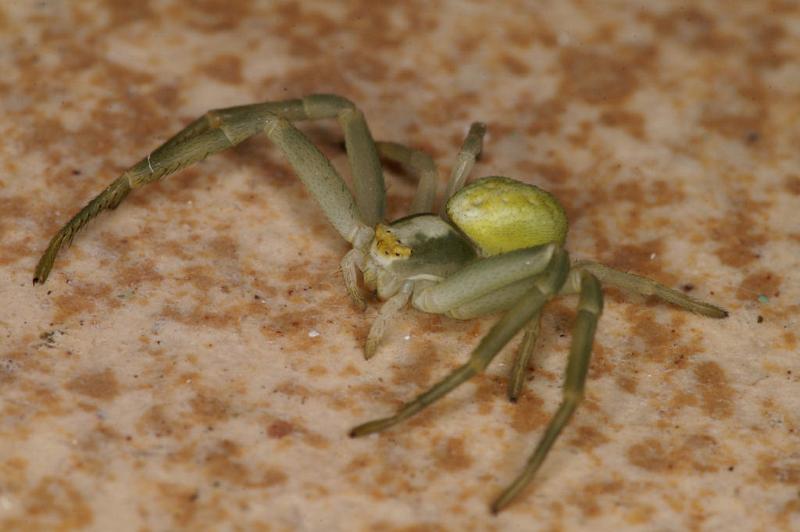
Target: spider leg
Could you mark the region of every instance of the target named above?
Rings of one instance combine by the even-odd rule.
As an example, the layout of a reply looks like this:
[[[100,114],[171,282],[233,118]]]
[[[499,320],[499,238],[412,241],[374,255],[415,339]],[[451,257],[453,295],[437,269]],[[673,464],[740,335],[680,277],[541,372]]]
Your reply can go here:
[[[528,278],[517,281],[495,291],[475,299],[447,312],[449,316],[460,319],[466,319],[508,310],[518,299],[520,293],[524,293],[534,285],[535,278]],[[523,338],[518,349],[509,377],[508,396],[510,401],[515,402],[519,396],[525,383],[525,373],[534,350],[539,333],[540,317],[541,313],[537,313],[526,326]]]
[[[555,247],[540,246],[517,251],[513,254],[484,259],[466,268],[459,274],[437,284],[427,281],[417,281],[398,286],[399,291],[384,304],[370,331],[365,349],[366,358],[370,358],[374,355],[387,324],[407,302],[413,289],[415,307],[426,312],[442,312],[454,318],[465,319],[508,310],[519,300],[519,295],[528,291],[536,284],[536,274],[541,272],[552,258]],[[456,292],[457,299],[446,299],[444,304],[455,304],[459,306],[450,310],[442,310],[442,292],[451,295]],[[433,293],[432,297],[424,293],[429,291]],[[528,276],[517,281],[523,274]]]
[[[414,198],[408,214],[429,213],[433,212],[433,205],[435,200],[438,178],[438,171],[432,158],[426,152],[393,142],[376,142],[379,156],[399,164],[409,173],[418,177],[418,183]]]
[[[370,359],[376,352],[379,344],[384,335],[387,326],[391,321],[409,301],[413,288],[413,282],[407,281],[402,286],[400,290],[394,295],[384,302],[379,311],[378,315],[372,323],[365,345],[365,358]]]
[[[461,319],[472,317],[510,308],[512,303],[518,301],[521,290],[511,295],[509,285],[519,282],[516,287],[526,286],[526,282],[536,284],[529,279],[534,275],[542,272],[559,252],[556,244],[549,244],[529,248],[525,248],[484,258],[471,263],[439,282],[414,293],[412,301],[414,307],[427,313],[446,314]]]
[[[198,132],[202,125],[196,122],[191,125],[196,126],[191,136],[187,135],[175,142],[169,141],[163,146],[129,169],[114,181],[102,192],[93,199],[52,237],[47,249],[38,262],[33,280],[34,284],[45,282],[49,274],[57,254],[62,247],[70,243],[78,231],[103,210],[116,208],[132,189],[145,182],[147,177],[153,176],[151,180],[155,180],[203,158],[209,154],[231,146],[230,142],[221,131],[212,129]],[[181,157],[176,157],[176,152],[180,152]]]
[[[680,291],[670,288],[645,277],[625,272],[591,261],[577,261],[572,268],[590,272],[599,279],[602,283],[614,286],[626,292],[647,296],[654,296],[660,299],[694,313],[713,318],[724,318],[728,316],[728,312],[724,309],[709,303],[691,297]]]
[[[505,507],[528,485],[543,462],[553,444],[562,430],[567,424],[584,395],[584,389],[597,322],[602,311],[603,297],[599,281],[590,272],[581,272],[581,288],[577,316],[573,331],[573,337],[563,385],[563,398],[559,408],[547,427],[536,448],[522,472],[502,493],[493,503],[491,508],[493,513],[497,513]]]
[[[361,214],[361,220],[369,227],[373,227],[384,219],[386,192],[384,178],[378,152],[362,112],[350,101],[340,96],[329,94],[317,94],[303,97],[303,108],[308,119],[336,118],[344,132],[346,152],[353,177],[353,184],[355,200]]]
[[[456,192],[462,188],[478,157],[482,151],[483,143],[483,138],[486,132],[486,126],[484,123],[476,122],[472,124],[456,158],[456,162],[453,166],[442,205],[440,209],[440,215],[446,216],[446,206],[447,202]]]
[[[162,178],[212,154],[233,146],[262,131],[280,148],[297,174],[317,200],[326,216],[342,236],[357,247],[367,246],[372,234],[371,225],[382,219],[385,201],[383,177],[377,152],[362,113],[349,100],[333,95],[312,95],[307,98],[246,105],[210,111],[190,124],[126,171],[83,208],[53,236],[35,271],[34,284],[46,281],[59,250],[70,243],[76,233],[103,210],[116,208],[131,190]],[[299,131],[288,121],[336,117],[344,130],[349,162],[353,168],[355,200],[342,179],[324,155]]]
[[[496,323],[473,351],[468,362],[455,370],[424,393],[401,407],[395,415],[366,423],[358,426],[351,430],[350,437],[357,437],[384,430],[410,417],[442,397],[473,376],[483,371],[503,347],[541,308],[550,298],[557,293],[566,278],[569,268],[567,253],[562,249],[557,249],[543,272],[535,275],[536,283],[532,288],[520,297],[517,303]]]
[[[449,317],[464,320],[506,311],[514,305],[519,299],[520,294],[525,293],[537,283],[534,277],[529,277],[514,282],[478,297],[456,307],[446,312]]]
[[[402,165],[410,173],[419,177],[418,186],[409,214],[432,212],[435,200],[438,176],[438,172],[432,159],[425,151],[410,148],[401,144],[390,142],[376,142],[380,156]],[[472,124],[459,152],[449,180],[440,215],[445,213],[444,206],[449,198],[462,187],[482,149],[483,137],[486,131],[485,124],[476,122]]]
[[[504,311],[511,307],[519,299],[519,294],[528,291],[535,283],[535,278],[525,278],[481,296],[459,306],[447,312],[448,316],[460,319],[468,319]],[[534,350],[539,333],[540,313],[537,313],[526,326],[524,335],[513,364],[509,377],[508,396],[510,401],[515,403],[525,383],[525,373]],[[571,272],[560,293],[571,290],[567,285],[577,272]]]
[[[346,289],[351,299],[358,309],[362,310],[366,310],[366,304],[361,290],[358,284],[358,272],[363,269],[365,259],[365,255],[363,251],[357,247],[354,247],[344,255],[340,262],[340,267],[343,277]]]
[[[508,388],[508,397],[511,402],[516,402],[521,392],[525,382],[525,372],[528,366],[536,344],[540,331],[540,327],[541,311],[533,316],[525,328],[524,335],[510,373]]]

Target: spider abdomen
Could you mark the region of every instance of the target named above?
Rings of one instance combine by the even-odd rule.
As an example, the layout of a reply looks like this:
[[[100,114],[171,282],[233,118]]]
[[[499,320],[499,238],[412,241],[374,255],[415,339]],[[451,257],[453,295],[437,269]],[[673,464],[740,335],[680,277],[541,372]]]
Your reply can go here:
[[[493,255],[553,242],[562,244],[566,238],[568,223],[564,209],[554,196],[538,187],[500,176],[491,176],[477,180],[454,195],[447,203],[447,213],[453,223],[477,245],[485,256]]]

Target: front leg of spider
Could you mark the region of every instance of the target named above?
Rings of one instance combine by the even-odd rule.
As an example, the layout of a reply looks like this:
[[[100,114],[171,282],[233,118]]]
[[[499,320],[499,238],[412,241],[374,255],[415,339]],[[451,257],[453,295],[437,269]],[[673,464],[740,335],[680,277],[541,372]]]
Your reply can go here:
[[[161,179],[212,154],[233,147],[251,136],[264,132],[283,153],[295,172],[319,204],[324,214],[341,236],[359,250],[366,249],[372,237],[372,227],[383,219],[385,207],[385,186],[377,150],[362,113],[348,100],[337,95],[320,94],[298,99],[252,104],[210,111],[190,124],[126,171],[81,210],[54,235],[36,267],[33,284],[46,282],[56,257],[62,247],[69,245],[76,233],[103,210],[116,208],[132,190]],[[349,191],[345,183],[330,162],[292,122],[336,118],[344,131],[346,149],[353,176],[354,194]],[[351,282],[348,288],[354,300],[358,300],[357,290]],[[352,256],[349,262],[358,262]]]

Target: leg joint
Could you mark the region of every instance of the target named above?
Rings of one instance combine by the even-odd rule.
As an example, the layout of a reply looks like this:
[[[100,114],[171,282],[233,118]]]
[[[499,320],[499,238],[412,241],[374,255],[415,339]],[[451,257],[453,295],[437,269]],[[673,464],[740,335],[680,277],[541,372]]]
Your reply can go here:
[[[314,94],[303,98],[303,105],[305,112],[310,119],[332,118],[336,117],[342,112],[346,110],[357,110],[355,104],[346,98],[332,94]]]
[[[207,124],[209,128],[218,128],[223,123],[223,119],[219,112],[215,110],[211,110],[206,112],[205,116]]]
[[[268,137],[272,138],[276,130],[280,129],[284,130],[289,127],[291,127],[291,123],[287,119],[272,114],[268,114],[264,119],[263,129]]]

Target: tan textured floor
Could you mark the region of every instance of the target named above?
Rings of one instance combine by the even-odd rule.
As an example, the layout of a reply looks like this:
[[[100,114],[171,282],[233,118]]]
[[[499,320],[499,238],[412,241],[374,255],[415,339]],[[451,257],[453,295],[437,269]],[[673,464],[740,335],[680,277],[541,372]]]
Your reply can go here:
[[[210,1],[74,1],[0,2],[0,530],[405,530],[767,530],[800,528],[800,213],[800,4],[788,1],[687,3],[618,1],[473,2],[333,3]],[[539,184],[562,197],[571,220],[569,252],[651,276],[727,307],[732,317],[718,322],[610,292],[597,337],[586,400],[524,498],[496,518],[487,513],[488,503],[522,466],[557,403],[574,299],[550,305],[528,389],[518,405],[509,404],[503,392],[511,348],[481,377],[394,431],[360,440],[346,438],[350,426],[389,413],[464,360],[492,320],[462,322],[411,311],[403,316],[376,358],[365,363],[360,349],[378,304],[361,314],[349,302],[336,266],[346,248],[276,152],[261,137],[134,194],[119,209],[93,222],[60,257],[47,285],[31,287],[33,267],[51,234],[109,181],[207,108],[333,91],[359,102],[377,138],[405,142],[430,151],[446,173],[470,120],[487,120],[491,132],[476,174],[502,174]],[[335,123],[302,126],[340,168],[345,163]],[[407,181],[390,173],[390,215],[401,216],[413,190]]]

